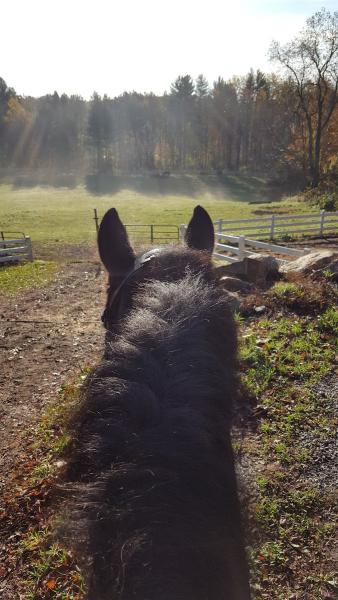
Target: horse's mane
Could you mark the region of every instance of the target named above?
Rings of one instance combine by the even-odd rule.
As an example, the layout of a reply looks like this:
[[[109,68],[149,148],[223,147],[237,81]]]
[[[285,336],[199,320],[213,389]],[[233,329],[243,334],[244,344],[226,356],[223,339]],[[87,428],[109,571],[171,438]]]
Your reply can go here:
[[[211,267],[192,251],[173,252],[181,259],[181,267],[162,256],[162,281],[150,280],[140,285],[134,296],[131,310],[123,320],[108,347],[105,359],[89,376],[83,390],[81,404],[74,420],[74,438],[67,476],[78,501],[74,511],[72,530],[91,564],[92,579],[89,586],[92,599],[199,600],[248,597],[230,590],[245,589],[246,573],[240,573],[244,560],[241,548],[236,487],[229,433],[233,403],[237,391],[235,326],[224,295],[214,283]],[[157,265],[151,267],[153,278]],[[231,595],[223,596],[228,587]]]

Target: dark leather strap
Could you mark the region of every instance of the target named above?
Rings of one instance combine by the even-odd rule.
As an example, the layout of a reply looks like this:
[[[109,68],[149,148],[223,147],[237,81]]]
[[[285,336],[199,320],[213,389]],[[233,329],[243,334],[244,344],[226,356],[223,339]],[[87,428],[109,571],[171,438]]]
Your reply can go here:
[[[135,259],[135,262],[133,267],[126,275],[118,287],[114,290],[113,294],[109,297],[108,304],[101,317],[101,320],[107,329],[109,324],[112,320],[113,306],[120,293],[127,281],[131,279],[134,274],[145,265],[155,258],[162,252],[162,248],[154,248]]]

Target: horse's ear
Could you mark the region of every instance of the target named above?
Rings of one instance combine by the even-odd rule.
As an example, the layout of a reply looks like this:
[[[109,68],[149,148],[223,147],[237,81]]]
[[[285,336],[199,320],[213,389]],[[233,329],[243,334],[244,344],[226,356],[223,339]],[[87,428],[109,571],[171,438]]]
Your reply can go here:
[[[215,240],[214,227],[210,217],[206,210],[200,206],[196,206],[194,210],[193,215],[188,225],[185,236],[185,240],[188,246],[194,249],[211,252],[212,254]]]
[[[105,214],[101,222],[98,234],[98,247],[100,256],[103,263],[106,268],[111,275],[123,275],[133,267],[135,259],[135,254],[129,242],[126,230],[121,221],[115,208],[110,208]]]

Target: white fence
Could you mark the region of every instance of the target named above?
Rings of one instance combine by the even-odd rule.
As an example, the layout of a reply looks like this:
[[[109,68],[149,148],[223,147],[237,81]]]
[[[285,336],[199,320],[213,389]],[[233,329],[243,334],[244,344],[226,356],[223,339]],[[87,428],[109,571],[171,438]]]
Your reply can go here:
[[[338,228],[338,213],[322,211],[318,213],[312,213],[304,215],[292,215],[282,216],[276,215],[260,218],[236,220],[228,220],[220,219],[214,222],[216,243],[213,255],[217,260],[223,260],[230,263],[239,261],[258,250],[274,254],[277,261],[283,263],[286,257],[297,258],[310,252],[309,248],[298,249],[276,244],[273,240],[277,237],[285,234],[315,232],[319,235],[324,235],[324,228]],[[180,235],[183,240],[187,228],[186,224],[180,227]],[[232,231],[248,232],[249,238],[244,235],[234,235]],[[252,239],[257,237],[270,238],[269,242]]]
[[[8,232],[5,236],[5,232],[0,232],[0,264],[13,263],[21,261],[32,261],[33,259],[32,244],[31,239],[23,234],[19,237],[17,232]],[[16,236],[14,237],[6,237],[10,234]]]
[[[256,218],[233,220],[220,219],[215,222],[215,228],[218,233],[222,233],[240,235],[243,233],[251,238],[263,238],[272,240],[286,236],[291,236],[294,234],[299,233],[322,236],[329,233],[338,233],[338,212],[330,212],[323,210],[318,213],[311,213],[292,215],[276,215],[274,214]]]
[[[231,262],[237,262],[247,256],[258,250],[264,251],[283,256],[287,256],[296,258],[307,254],[310,250],[307,248],[299,249],[282,246],[272,243],[249,239],[243,236],[237,236],[215,232],[216,239],[215,248],[213,255],[216,259]],[[282,258],[275,257],[280,264],[286,261]]]

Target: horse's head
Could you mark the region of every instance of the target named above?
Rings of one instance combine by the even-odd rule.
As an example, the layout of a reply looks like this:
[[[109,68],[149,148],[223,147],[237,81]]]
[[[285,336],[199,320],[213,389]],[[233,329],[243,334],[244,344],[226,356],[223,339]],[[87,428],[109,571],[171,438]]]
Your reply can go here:
[[[132,306],[132,297],[139,284],[147,280],[154,279],[166,281],[174,281],[182,278],[188,273],[202,273],[208,279],[212,278],[211,257],[214,245],[214,227],[208,214],[201,206],[197,206],[187,228],[185,239],[186,247],[154,248],[137,257],[130,244],[126,230],[114,208],[107,211],[102,220],[98,236],[98,246],[101,259],[109,274],[109,284],[106,308],[102,317],[106,329],[111,330]]]

